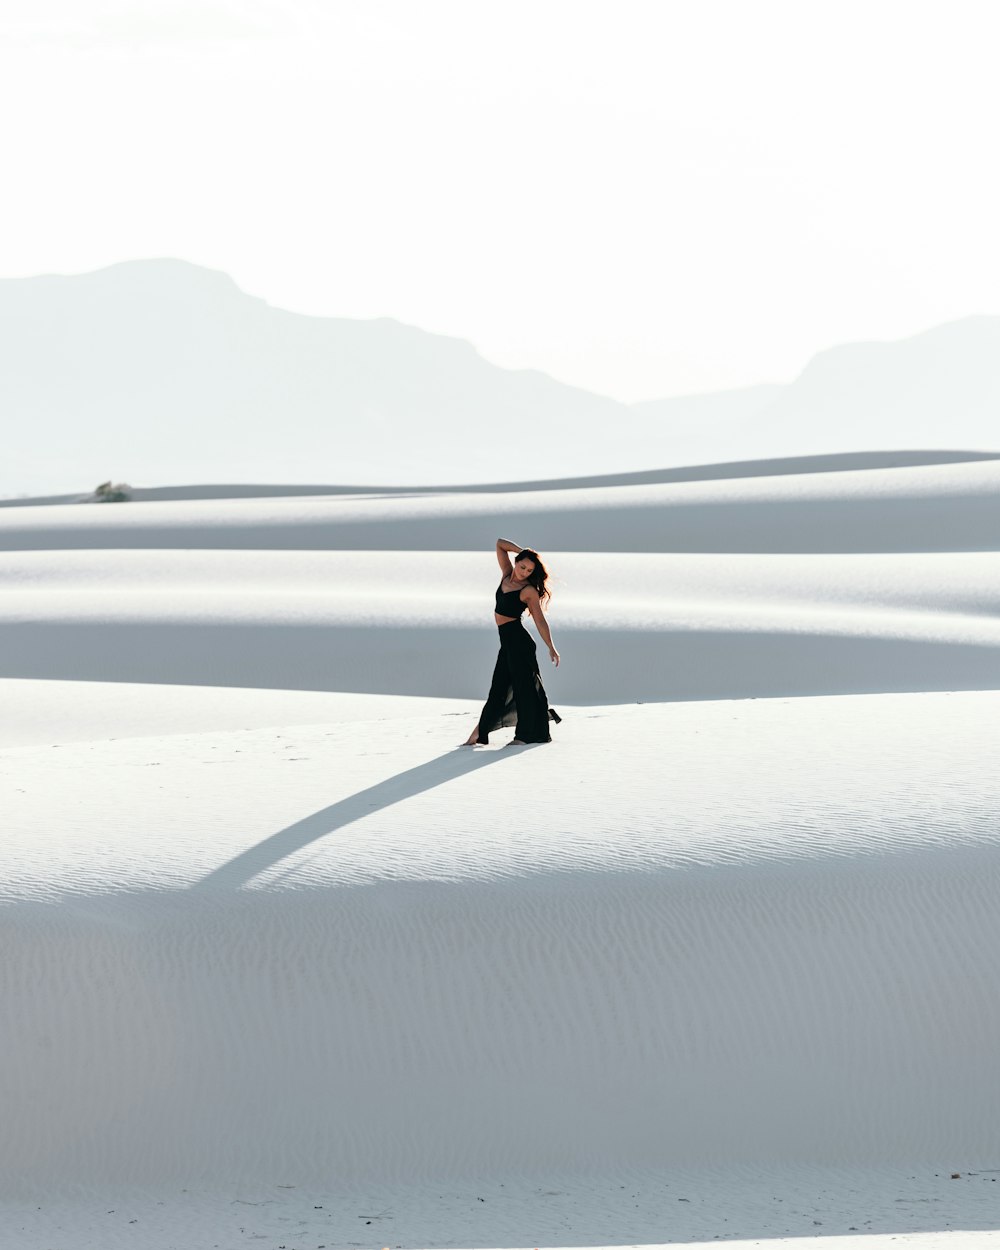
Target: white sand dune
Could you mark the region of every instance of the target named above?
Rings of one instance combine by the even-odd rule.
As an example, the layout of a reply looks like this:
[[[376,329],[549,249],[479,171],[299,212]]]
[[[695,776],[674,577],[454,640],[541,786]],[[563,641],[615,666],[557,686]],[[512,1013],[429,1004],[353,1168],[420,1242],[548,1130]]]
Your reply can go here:
[[[432,697],[484,698],[497,646],[489,602],[500,576],[492,553],[193,550],[72,550],[0,554],[0,677],[223,685]],[[566,663],[555,670],[541,649],[552,702],[588,703],[998,687],[1000,678],[1000,553],[981,552],[829,555],[825,556],[552,552],[550,558],[556,576],[549,620]]]
[[[516,521],[538,550],[562,551],[825,552],[995,550],[1000,548],[1000,460],[976,461],[828,472],[523,492],[410,494],[176,501],[168,508],[160,501],[98,506],[54,505],[0,510],[0,545],[6,550],[115,547],[299,549],[490,550],[499,525]]]
[[[997,452],[937,449],[925,450],[897,450],[780,457],[701,464],[689,464],[670,468],[547,479],[457,485],[453,484],[410,486],[365,485],[211,484],[149,487],[129,486],[130,499],[137,501],[353,495],[388,495],[456,493],[500,493],[574,489],[626,485],[846,471],[1000,459]],[[0,498],[0,508],[95,502],[92,492],[70,494]]]
[[[338,719],[389,719],[440,713],[441,699],[395,696],[332,694],[324,692],[188,686],[180,691],[170,684],[134,684],[119,682],[42,681],[0,678],[0,698],[5,714],[0,723],[0,747],[36,745],[63,745],[73,742],[106,741],[198,732],[207,729],[223,731],[326,723]]]
[[[3,887],[6,965],[23,970],[4,995],[4,1176],[41,1186],[63,1183],[266,1183],[277,1170],[301,1183],[414,1181],[512,1172],[804,1162],[840,1166],[958,1161],[963,1168],[992,1166],[1000,1101],[992,1043],[1000,1027],[996,831],[1000,694],[969,693],[576,709],[551,751],[453,750],[469,717],[451,713],[271,728],[8,748],[0,756],[9,826]]]
[[[0,1213],[20,1245],[210,1244],[598,1245],[770,1237],[928,1234],[1000,1228],[1000,1086],[995,1077],[1000,1020],[1000,780],[1000,614],[997,467],[986,461],[523,494],[183,501],[6,509],[0,519],[0,690],[7,713],[0,750],[0,810],[4,811],[0,988]],[[563,660],[556,670],[538,646],[550,700],[565,716],[547,747],[459,749],[481,707],[497,646],[490,601],[499,575],[490,547],[498,532],[541,548],[556,574],[550,620]]]

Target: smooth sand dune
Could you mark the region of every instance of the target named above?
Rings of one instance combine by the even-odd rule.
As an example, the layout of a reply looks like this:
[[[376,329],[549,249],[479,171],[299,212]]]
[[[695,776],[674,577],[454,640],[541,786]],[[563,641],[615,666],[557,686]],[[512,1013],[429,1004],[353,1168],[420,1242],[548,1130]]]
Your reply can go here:
[[[575,1245],[998,1228],[996,1039],[1000,1034],[998,807],[1000,600],[996,465],[985,461],[520,493],[145,502],[113,507],[8,508],[0,519],[0,693],[5,699],[0,778],[4,831],[0,885],[0,1196],[19,1245],[231,1244],[272,1237],[276,1244],[360,1244]],[[556,574],[549,620],[564,662],[556,670],[538,647],[549,699],[565,716],[546,747],[461,749],[484,698],[498,643],[491,613],[497,533],[541,547]]]
[[[484,699],[498,644],[491,599],[500,576],[492,553],[68,550],[0,555],[0,677],[220,685]],[[554,669],[540,638],[533,631],[551,703],[591,703],[997,687],[1000,670],[1000,555],[993,553],[789,556],[553,552],[554,594],[548,616],[562,663]]]
[[[507,1174],[583,1176],[752,1167],[993,1168],[1000,1090],[993,1076],[1000,1011],[996,753],[1000,745],[1000,695],[973,692],[574,710],[551,748],[455,750],[462,709],[426,716],[8,748],[0,752],[1,799],[8,818],[0,916],[4,937],[0,1166],[8,1196],[45,1195],[73,1186],[197,1186],[259,1199],[277,1183],[317,1187],[468,1185]]]
[[[67,743],[149,737],[213,730],[239,730],[326,723],[332,720],[379,720],[441,713],[442,699],[370,694],[355,695],[325,692],[186,686],[116,682],[42,681],[0,678],[0,703],[5,711],[0,723],[0,747],[35,745],[63,745]]]
[[[1000,459],[998,452],[950,450],[943,449],[845,453],[726,462],[624,473],[581,476],[543,480],[498,482],[457,486],[453,484],[408,486],[362,485],[214,484],[131,488],[131,497],[134,501],[352,495],[396,495],[438,493],[499,493],[603,487],[608,486],[845,471]],[[94,502],[89,492],[71,494],[0,499],[0,507]]]
[[[1000,548],[1000,461],[984,460],[891,468],[529,492],[347,497],[181,501],[92,506],[60,505],[5,509],[0,514],[0,550],[109,547],[304,549],[490,550],[500,527],[515,523],[536,549],[569,551],[818,552],[993,550]]]

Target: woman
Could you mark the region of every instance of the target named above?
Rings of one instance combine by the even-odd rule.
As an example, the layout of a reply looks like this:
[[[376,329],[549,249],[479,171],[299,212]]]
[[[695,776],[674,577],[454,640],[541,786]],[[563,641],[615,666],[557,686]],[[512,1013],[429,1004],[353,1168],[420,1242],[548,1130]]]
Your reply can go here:
[[[495,620],[499,631],[500,649],[489,693],[477,726],[463,745],[487,744],[490,733],[501,727],[515,726],[515,737],[509,745],[551,741],[549,719],[559,723],[562,719],[548,704],[538,667],[535,643],[522,625],[520,616],[527,607],[554,663],[558,666],[560,658],[552,643],[549,628],[542,610],[542,600],[551,594],[545,584],[548,575],[537,553],[529,549],[521,549],[506,540],[497,539],[496,553],[503,575],[496,594]],[[517,553],[513,568],[507,552]]]

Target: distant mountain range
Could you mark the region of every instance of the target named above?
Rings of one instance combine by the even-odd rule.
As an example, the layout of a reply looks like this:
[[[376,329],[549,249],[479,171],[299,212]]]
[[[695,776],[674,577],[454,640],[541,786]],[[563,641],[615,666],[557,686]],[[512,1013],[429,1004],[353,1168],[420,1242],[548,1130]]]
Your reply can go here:
[[[244,293],[224,274],[178,260],[124,262],[89,274],[0,280],[0,410],[4,428],[0,496],[86,491],[108,478],[142,488],[200,482],[443,484],[531,481],[658,469],[709,462],[864,451],[938,448],[1000,450],[1000,317],[974,316],[898,342],[851,344],[820,353],[788,386],[764,386],[627,405],[558,382],[542,372],[494,367],[463,340],[426,332],[390,319],[358,320],[292,314]]]

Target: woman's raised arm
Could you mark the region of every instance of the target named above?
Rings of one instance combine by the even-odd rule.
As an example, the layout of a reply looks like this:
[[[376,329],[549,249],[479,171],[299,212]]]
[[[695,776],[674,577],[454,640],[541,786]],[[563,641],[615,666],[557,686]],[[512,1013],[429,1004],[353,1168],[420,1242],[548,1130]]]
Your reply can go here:
[[[508,552],[516,553],[521,550],[518,546],[498,537],[496,545],[496,552],[499,565],[505,577],[511,576],[513,571]]]

